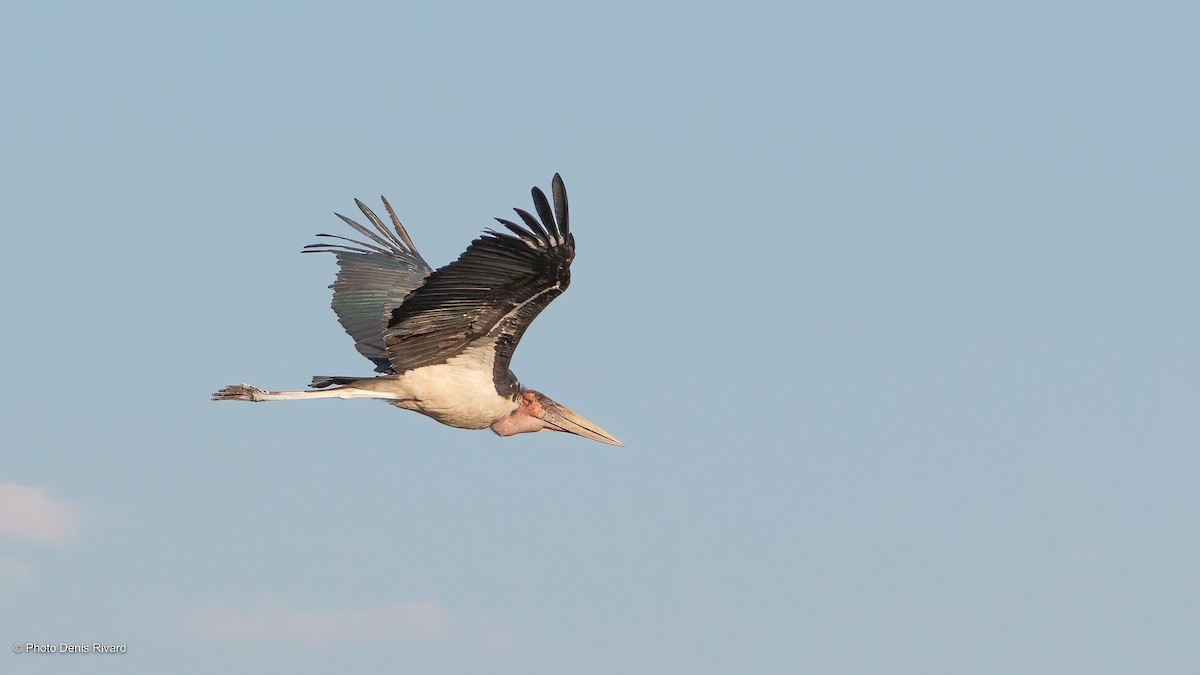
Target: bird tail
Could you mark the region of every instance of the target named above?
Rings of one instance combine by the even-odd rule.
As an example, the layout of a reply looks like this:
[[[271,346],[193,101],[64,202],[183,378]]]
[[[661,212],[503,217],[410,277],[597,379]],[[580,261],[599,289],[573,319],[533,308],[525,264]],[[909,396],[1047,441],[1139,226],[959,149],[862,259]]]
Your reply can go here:
[[[320,389],[335,385],[348,385],[363,379],[360,377],[334,376],[314,376],[310,385],[310,389]]]

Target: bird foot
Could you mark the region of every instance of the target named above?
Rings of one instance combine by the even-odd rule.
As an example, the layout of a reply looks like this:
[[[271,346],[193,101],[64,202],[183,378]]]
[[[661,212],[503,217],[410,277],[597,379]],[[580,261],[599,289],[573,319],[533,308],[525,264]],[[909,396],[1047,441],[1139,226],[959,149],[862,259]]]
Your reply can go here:
[[[225,387],[212,395],[212,400],[234,400],[254,402],[259,402],[267,400],[262,396],[265,392],[253,386],[243,383],[244,384],[230,385]]]

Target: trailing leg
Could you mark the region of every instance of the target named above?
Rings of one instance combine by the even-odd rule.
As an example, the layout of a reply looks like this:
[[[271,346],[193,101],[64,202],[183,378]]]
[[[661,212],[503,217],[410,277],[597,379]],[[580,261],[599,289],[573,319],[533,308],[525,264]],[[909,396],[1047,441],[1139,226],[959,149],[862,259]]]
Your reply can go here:
[[[316,391],[265,391],[244,383],[225,387],[212,395],[212,400],[231,400],[255,402],[328,398],[369,398],[389,400],[398,400],[402,398],[397,394],[384,391],[374,391],[348,386],[337,387]]]

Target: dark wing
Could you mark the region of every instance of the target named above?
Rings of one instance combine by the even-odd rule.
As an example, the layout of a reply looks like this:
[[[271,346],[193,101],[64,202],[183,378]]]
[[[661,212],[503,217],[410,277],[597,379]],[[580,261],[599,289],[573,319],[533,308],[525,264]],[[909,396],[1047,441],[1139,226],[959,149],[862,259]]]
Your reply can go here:
[[[541,221],[522,209],[514,209],[526,227],[501,218],[496,220],[510,232],[485,231],[456,261],[434,272],[391,314],[384,343],[394,371],[398,373],[428,365],[445,362],[474,343],[489,339],[497,340],[494,371],[503,377],[507,373],[512,354],[528,325],[556,297],[566,289],[570,280],[569,268],[574,256],[574,240],[569,228],[567,199],[562,179],[556,173],[552,182],[554,211],[541,189],[532,188],[533,203]]]
[[[303,252],[333,252],[336,256],[339,268],[336,281],[330,287],[334,291],[332,307],[345,330],[355,341],[355,347],[361,354],[375,363],[377,372],[390,372],[391,366],[384,344],[384,330],[392,312],[433,271],[416,249],[406,231],[385,198],[380,197],[391,218],[396,233],[389,231],[375,213],[358,199],[354,200],[361,211],[377,230],[379,234],[340,214],[335,214],[369,241],[363,241],[327,234],[316,235],[349,243],[345,244],[323,243],[306,246]]]

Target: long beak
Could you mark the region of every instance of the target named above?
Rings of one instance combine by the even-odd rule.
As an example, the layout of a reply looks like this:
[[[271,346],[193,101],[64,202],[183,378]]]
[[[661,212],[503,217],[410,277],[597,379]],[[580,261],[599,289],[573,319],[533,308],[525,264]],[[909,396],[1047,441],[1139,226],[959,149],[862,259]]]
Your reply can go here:
[[[541,419],[556,429],[574,434],[609,445],[624,447],[624,444],[588,420],[559,404],[555,403],[543,406],[545,413]]]

